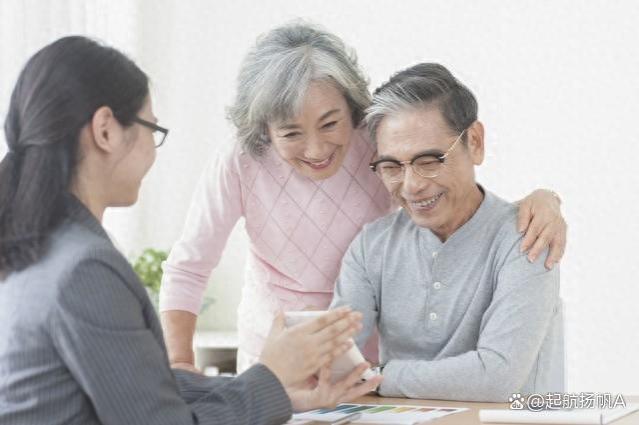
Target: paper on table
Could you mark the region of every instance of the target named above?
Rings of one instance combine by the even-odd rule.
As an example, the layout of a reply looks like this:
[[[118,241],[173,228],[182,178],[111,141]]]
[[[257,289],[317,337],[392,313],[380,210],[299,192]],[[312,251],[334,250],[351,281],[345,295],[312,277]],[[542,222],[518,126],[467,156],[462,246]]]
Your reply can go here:
[[[639,410],[639,404],[630,404],[626,408],[612,409],[585,409],[563,410],[550,410],[536,412],[525,410],[479,410],[479,417],[481,422],[496,423],[520,423],[543,424],[565,424],[594,425],[603,425],[608,424],[622,417]]]
[[[293,415],[293,419],[287,424],[292,425],[300,425],[314,421],[325,421],[327,422],[339,420],[346,415],[356,412],[361,413],[361,417],[352,422],[354,424],[378,424],[411,425],[423,422],[468,410],[467,408],[427,406],[395,405],[373,405],[351,404],[340,404],[332,409],[320,409]]]

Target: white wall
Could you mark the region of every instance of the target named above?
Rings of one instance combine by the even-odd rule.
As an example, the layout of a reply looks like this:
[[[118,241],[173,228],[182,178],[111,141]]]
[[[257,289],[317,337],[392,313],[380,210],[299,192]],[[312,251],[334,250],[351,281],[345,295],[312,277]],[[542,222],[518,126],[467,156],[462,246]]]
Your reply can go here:
[[[157,116],[172,132],[145,184],[139,205],[128,210],[109,213],[106,223],[129,253],[150,246],[169,248],[179,234],[193,188],[207,157],[233,134],[224,117],[224,108],[233,97],[234,79],[241,59],[257,35],[294,17],[305,17],[326,27],[357,49],[361,64],[371,77],[371,87],[377,86],[393,72],[420,61],[438,61],[447,66],[476,92],[480,106],[480,118],[486,126],[488,158],[478,171],[480,181],[491,190],[513,201],[537,187],[551,187],[560,193],[564,201],[563,210],[570,227],[568,251],[562,263],[562,291],[566,307],[567,378],[569,391],[607,391],[639,394],[639,268],[635,258],[639,249],[639,175],[636,164],[639,148],[635,118],[639,111],[638,2],[482,1],[373,1],[363,2],[282,0],[265,2],[156,1],[124,2],[92,1],[52,1],[14,2],[0,0],[0,116],[2,120],[19,67],[39,47],[68,31],[96,35],[130,53],[152,77]],[[232,237],[221,266],[215,271],[209,291],[218,301],[200,321],[199,327],[223,329],[233,327],[241,283],[246,239],[238,226]]]

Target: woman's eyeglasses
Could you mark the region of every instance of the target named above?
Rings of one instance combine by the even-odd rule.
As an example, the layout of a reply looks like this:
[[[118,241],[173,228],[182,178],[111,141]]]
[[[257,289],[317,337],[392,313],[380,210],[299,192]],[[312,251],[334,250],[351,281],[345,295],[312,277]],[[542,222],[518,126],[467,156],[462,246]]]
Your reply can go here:
[[[133,121],[150,129],[153,130],[153,134],[155,143],[155,147],[158,148],[164,143],[169,132],[169,130],[154,123],[140,118],[138,117],[134,117]]]

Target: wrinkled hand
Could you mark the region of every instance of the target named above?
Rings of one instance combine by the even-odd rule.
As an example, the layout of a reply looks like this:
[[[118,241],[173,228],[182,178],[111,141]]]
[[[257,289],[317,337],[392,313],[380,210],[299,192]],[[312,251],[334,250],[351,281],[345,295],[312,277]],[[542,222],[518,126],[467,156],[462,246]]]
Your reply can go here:
[[[199,374],[202,374],[202,371],[196,368],[193,364],[186,362],[175,362],[169,366],[173,369],[180,369]]]
[[[351,401],[368,393],[376,389],[382,381],[382,376],[376,376],[363,383],[359,384],[361,374],[370,366],[368,363],[362,363],[347,376],[340,381],[331,384],[331,377],[330,366],[326,366],[321,369],[318,378],[309,380],[305,386],[299,387],[292,387],[286,389],[292,404],[294,411],[298,412],[322,408],[331,408],[335,406],[339,403]]]
[[[340,307],[309,321],[285,329],[283,313],[277,313],[259,361],[271,370],[285,387],[297,385],[305,381],[324,366],[328,364],[336,357],[346,352],[353,344],[351,337],[361,329],[361,313],[351,311],[350,307]]]
[[[518,229],[520,233],[525,233],[521,246],[521,252],[528,251],[528,259],[533,263],[544,249],[550,248],[545,263],[546,268],[550,269],[562,258],[565,251],[566,243],[567,225],[560,211],[560,201],[553,191],[538,189],[519,202]]]

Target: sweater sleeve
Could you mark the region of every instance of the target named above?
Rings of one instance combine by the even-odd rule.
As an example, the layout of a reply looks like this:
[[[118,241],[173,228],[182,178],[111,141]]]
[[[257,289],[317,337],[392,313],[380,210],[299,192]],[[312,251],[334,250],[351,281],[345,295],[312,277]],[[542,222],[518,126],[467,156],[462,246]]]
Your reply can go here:
[[[237,148],[223,155],[217,155],[206,168],[199,182],[193,197],[181,237],[173,247],[167,260],[162,267],[164,271],[160,294],[160,311],[175,310],[187,311],[197,315],[201,306],[204,292],[211,272],[218,264],[231,231],[243,213],[240,178],[237,164],[239,152]]]
[[[379,391],[382,396],[504,402],[512,393],[519,392],[535,365],[536,359],[550,327],[553,316],[559,307],[559,271],[557,266],[548,272],[543,265],[544,254],[533,264],[529,263],[524,253],[519,252],[519,240],[511,245],[509,252],[498,271],[492,301],[483,316],[476,349],[453,356],[434,360],[402,359],[389,360],[384,369],[384,379]]]

